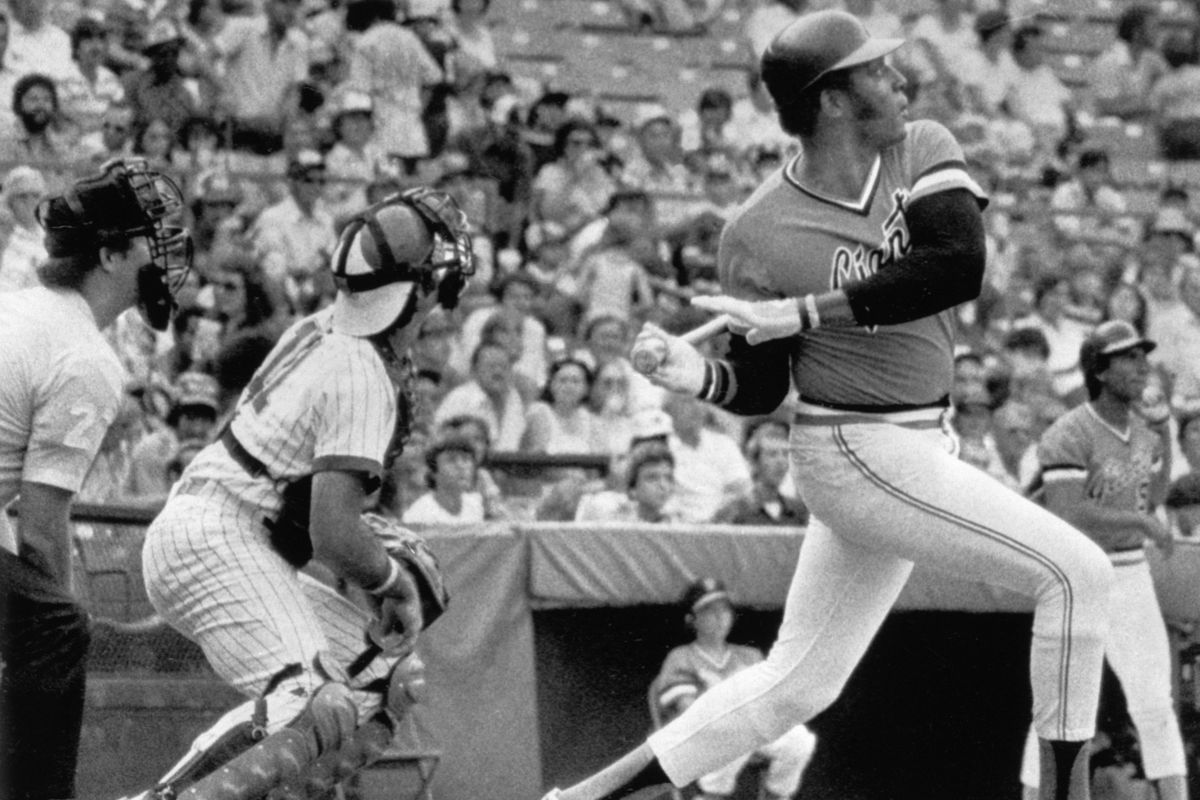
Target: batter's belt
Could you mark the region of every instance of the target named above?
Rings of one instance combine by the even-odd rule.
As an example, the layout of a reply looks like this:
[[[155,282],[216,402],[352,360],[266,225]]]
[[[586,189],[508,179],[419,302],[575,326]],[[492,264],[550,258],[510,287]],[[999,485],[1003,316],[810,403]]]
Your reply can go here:
[[[833,426],[849,424],[889,424],[918,429],[931,429],[943,427],[950,409],[949,396],[944,396],[934,403],[914,405],[860,405],[825,403],[802,399],[796,403],[793,418],[793,424],[813,426]]]

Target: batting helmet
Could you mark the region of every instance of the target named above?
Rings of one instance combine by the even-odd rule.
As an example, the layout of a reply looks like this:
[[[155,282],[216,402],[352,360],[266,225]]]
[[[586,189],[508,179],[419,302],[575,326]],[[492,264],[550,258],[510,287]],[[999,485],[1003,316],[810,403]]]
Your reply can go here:
[[[1156,343],[1141,336],[1131,324],[1122,320],[1113,320],[1099,325],[1084,341],[1080,349],[1080,365],[1085,375],[1093,375],[1103,371],[1107,365],[1107,357],[1141,347],[1147,353],[1155,349]]]
[[[848,13],[835,10],[824,10],[803,15],[784,28],[771,42],[761,58],[761,76],[777,107],[782,108],[797,101],[807,89],[828,73],[872,61],[893,51],[904,43],[904,39],[874,39],[859,19]]]

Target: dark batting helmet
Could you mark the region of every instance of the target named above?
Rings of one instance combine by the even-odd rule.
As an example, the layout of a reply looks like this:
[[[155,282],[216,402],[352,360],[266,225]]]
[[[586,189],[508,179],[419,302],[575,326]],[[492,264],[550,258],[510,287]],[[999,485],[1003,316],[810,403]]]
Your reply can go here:
[[[835,10],[824,10],[803,15],[784,28],[768,46],[761,59],[761,76],[777,107],[782,108],[796,102],[807,89],[828,73],[872,61],[893,51],[904,43],[904,39],[877,39],[872,37],[859,19],[848,13]]]

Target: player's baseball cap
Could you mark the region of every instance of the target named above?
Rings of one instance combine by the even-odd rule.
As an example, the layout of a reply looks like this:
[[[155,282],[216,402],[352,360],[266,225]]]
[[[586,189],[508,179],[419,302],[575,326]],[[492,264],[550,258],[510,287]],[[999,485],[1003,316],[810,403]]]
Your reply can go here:
[[[682,598],[682,605],[690,613],[695,613],[707,606],[717,602],[724,602],[731,605],[732,601],[724,583],[716,578],[702,578],[695,581],[688,586]]]
[[[382,231],[393,260],[399,264],[419,264],[429,258],[434,246],[434,239],[428,228],[416,211],[403,205],[387,205],[375,212],[376,225],[364,225],[350,238],[339,243],[339,249],[345,247],[344,275],[349,277],[380,273],[385,267],[373,230]],[[333,306],[332,324],[335,331],[354,336],[369,336],[381,332],[394,322],[402,311],[416,284],[409,281],[394,281],[362,291],[339,288]],[[339,261],[341,256],[338,252],[334,260]]]
[[[1104,357],[1140,348],[1148,353],[1155,349],[1157,343],[1140,335],[1131,323],[1121,320],[1113,320],[1101,324],[1085,339],[1080,350],[1080,364],[1085,373],[1089,374],[1097,371]]]
[[[782,106],[794,101],[808,88],[826,74],[872,61],[894,51],[904,44],[904,40],[897,38],[873,38],[860,20],[849,13],[837,10],[824,10],[802,15],[777,34],[765,51],[761,60],[762,77],[777,105]]]

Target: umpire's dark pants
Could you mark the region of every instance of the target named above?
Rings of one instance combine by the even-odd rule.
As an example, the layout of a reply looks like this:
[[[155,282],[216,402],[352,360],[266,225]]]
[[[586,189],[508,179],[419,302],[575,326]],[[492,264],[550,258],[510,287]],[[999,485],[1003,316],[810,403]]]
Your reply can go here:
[[[90,639],[87,615],[58,584],[35,567],[0,549],[0,656],[3,660],[3,674],[0,678],[0,800],[46,800],[75,797],[75,775],[84,700],[86,658]]]

